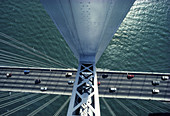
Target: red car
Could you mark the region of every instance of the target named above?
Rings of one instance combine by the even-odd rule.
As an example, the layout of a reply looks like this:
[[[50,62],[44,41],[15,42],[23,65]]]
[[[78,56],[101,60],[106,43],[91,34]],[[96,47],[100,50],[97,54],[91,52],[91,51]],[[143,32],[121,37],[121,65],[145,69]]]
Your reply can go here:
[[[102,83],[98,82],[97,82],[98,86]]]
[[[134,77],[134,75],[127,75],[127,78],[130,79]]]

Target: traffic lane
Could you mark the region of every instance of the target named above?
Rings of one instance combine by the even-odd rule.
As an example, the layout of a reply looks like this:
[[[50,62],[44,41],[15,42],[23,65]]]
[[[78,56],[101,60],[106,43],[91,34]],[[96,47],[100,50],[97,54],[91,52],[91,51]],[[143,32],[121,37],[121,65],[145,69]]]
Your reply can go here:
[[[48,77],[41,76],[43,77],[40,76],[34,77],[27,75],[28,76],[24,76],[16,77],[15,75],[9,78],[5,77],[6,78],[0,78],[0,80],[5,79],[5,80],[8,79],[9,81],[14,79],[18,80],[16,79],[26,80],[31,79],[29,80],[40,79],[48,81],[47,80],[47,79],[52,80],[57,80],[61,78],[64,79],[68,80],[69,79],[76,79],[74,77],[70,78],[63,77],[57,76],[59,77],[52,77],[48,76],[50,77],[46,76]]]
[[[165,93],[164,94],[167,92],[170,92],[170,89],[166,89],[162,88],[164,89],[160,88],[158,88],[154,87],[156,88],[152,87],[141,87],[143,88],[139,87],[137,87],[131,86],[133,87],[129,86],[124,87],[126,86],[115,86],[101,87],[100,85],[99,90],[100,91],[105,91],[107,88],[107,92],[110,88],[117,88],[117,91],[133,91],[146,92],[152,92],[153,89],[159,89],[161,93]]]
[[[39,74],[35,75],[25,74],[27,75],[23,74],[11,74],[13,75],[9,78],[16,77],[20,77],[18,76],[25,78],[29,77],[33,78],[38,77],[46,78],[51,77],[52,78],[61,77],[65,77],[65,75],[61,75],[57,74],[53,75],[43,75]],[[7,74],[3,75],[3,79],[4,77],[7,78],[6,75]]]
[[[157,98],[158,97],[164,99],[164,95],[160,94],[152,94],[151,91],[148,95],[148,93],[135,93],[137,92],[131,93],[130,94],[126,91],[118,92],[112,92],[112,93],[108,91],[108,93],[100,92],[101,95],[110,96],[114,96],[112,97],[116,96],[114,97],[118,96],[127,97],[132,97],[132,96],[140,98],[144,97],[151,98],[155,98],[153,97]]]
[[[64,85],[68,85],[67,81],[59,80],[61,81],[56,82],[58,83],[48,81],[48,82],[45,81],[40,84],[42,85],[55,86],[59,85],[57,86]],[[150,91],[151,87],[150,86],[146,87],[146,86],[143,88],[139,88],[137,89],[137,88],[133,86],[131,87],[132,86],[128,86],[124,87],[123,85],[121,86],[113,86],[118,88],[116,89],[130,90],[128,89],[134,90],[144,89],[146,92],[149,88]],[[8,84],[22,84],[22,83],[26,85],[34,85],[34,81],[27,80],[26,84],[25,82],[8,82]],[[159,88],[162,92],[166,92],[164,91],[168,92],[170,91],[165,89],[163,90],[160,88]],[[103,89],[103,85],[101,86],[100,84],[99,89]],[[114,87],[112,86],[105,86],[108,88]]]
[[[48,77],[52,77],[61,76],[65,77],[65,73],[61,72],[62,73],[53,73],[55,72],[43,73],[44,72],[40,73],[36,73],[32,72],[31,74],[31,72],[28,74],[24,74],[24,72],[20,72],[22,71],[18,72],[12,72],[12,76],[29,76],[34,77],[35,75],[35,77],[39,76]],[[0,76],[1,74],[4,78],[5,77],[7,73],[5,71],[4,73],[0,72]],[[77,75],[72,75],[74,77]]]
[[[141,81],[139,80],[144,80],[146,77],[148,81],[150,78],[151,81],[157,79],[155,80],[160,79],[160,81],[162,76],[158,76],[146,75],[134,75],[134,78],[128,79],[127,76],[128,75],[118,74],[120,75],[116,74],[113,74],[111,75],[112,74],[108,75],[108,77],[111,76],[113,80],[114,79],[116,78],[117,80],[117,77],[123,77],[123,79],[125,79],[139,81],[137,80]],[[100,75],[97,77],[102,78],[102,76]],[[107,81],[107,78],[103,78],[106,79]]]
[[[45,78],[48,77],[53,77],[51,78],[55,77],[53,78],[60,77],[59,75],[56,75],[56,77],[53,75],[43,75],[37,74],[39,75],[30,75],[32,76],[28,75],[24,75],[30,77],[34,76],[37,77],[41,76],[42,78],[45,77]],[[134,79],[132,80],[132,79],[128,81],[136,81],[134,82],[140,81],[144,81],[142,80],[136,80]],[[119,76],[115,76],[117,77],[116,80],[116,81],[120,81],[120,78],[118,78]],[[112,77],[112,80],[110,81],[115,81],[113,77],[114,76],[110,76]],[[111,80],[105,79],[107,82],[107,80],[109,81]],[[17,76],[22,76],[20,75],[16,75]],[[101,79],[99,78],[99,80],[103,80]],[[63,77],[65,76],[64,74]],[[122,77],[121,79],[122,82]],[[147,79],[146,81],[148,81]],[[121,77],[123,76],[120,76]],[[14,75],[14,76],[15,76],[15,75]]]
[[[134,79],[130,79],[119,77],[120,78],[116,77],[118,78],[112,78],[111,80],[109,79],[97,79],[101,81],[101,80],[105,80],[106,82],[110,81],[114,82],[118,81],[122,81],[123,83],[123,81],[130,82],[134,81],[137,82],[150,82],[155,81],[155,80],[147,78],[148,79],[139,79],[141,80],[137,79],[136,80]],[[162,83],[166,83],[166,81],[160,80],[160,84],[162,81]]]
[[[24,70],[29,70],[31,74],[32,73],[34,72],[35,73],[47,73],[45,74],[53,72],[57,73],[61,73],[65,72],[66,73],[67,72],[76,73],[76,71],[67,70],[69,71],[65,70],[60,70],[46,69],[35,69],[23,68],[19,69],[21,68],[16,69],[14,68],[9,68],[3,69],[5,68],[0,68],[2,71],[9,72],[23,72],[24,74]]]
[[[7,82],[11,84],[22,84],[23,82],[20,82],[18,81],[18,82],[15,82],[12,80],[13,82]],[[26,80],[27,82],[26,84],[33,84],[34,83],[34,81],[32,81],[32,80],[30,81],[30,80]],[[63,82],[61,84],[66,84],[67,83],[67,80],[66,81],[63,81],[63,80],[57,80],[57,82]],[[51,81],[44,81],[44,84],[48,84],[48,83],[51,83]],[[117,85],[119,88],[124,87],[124,85],[121,86],[119,85],[119,86]],[[126,88],[131,86],[128,86],[128,84],[126,84]],[[104,83],[102,85],[99,86],[101,89]],[[160,88],[160,86],[153,86],[153,87],[159,87]],[[59,84],[54,82],[55,85],[58,84]],[[145,86],[145,87],[150,87],[150,86]],[[169,91],[165,89],[165,91]],[[43,84],[43,82],[41,84]],[[106,85],[108,85],[107,83]],[[116,85],[114,87],[116,86]],[[60,83],[59,83],[60,84]],[[133,86],[134,87],[134,86]],[[107,87],[108,88],[108,87]]]
[[[162,88],[167,88],[167,83],[162,84],[158,85],[152,85],[152,82],[148,82],[144,83],[142,82],[143,83],[137,82],[130,82],[126,81],[128,82],[124,81],[126,82],[117,82],[119,83],[114,82],[110,82],[109,84],[115,86],[117,85],[130,86],[140,87],[145,86],[149,86],[150,88],[150,86]],[[102,87],[103,86],[108,85],[108,83],[105,83],[105,81],[99,81],[101,82],[100,86]]]
[[[100,93],[100,89],[101,87],[105,87],[105,89],[103,90],[106,94],[107,92],[107,91],[109,88],[110,82],[112,77],[110,73],[110,76],[109,76],[106,78],[110,81],[106,82],[107,83],[106,84],[102,84],[105,83],[105,78],[104,80],[102,77],[99,79],[97,80],[101,82],[100,86],[98,86],[99,90],[99,94]],[[118,74],[117,76],[114,77],[117,78],[118,78]]]

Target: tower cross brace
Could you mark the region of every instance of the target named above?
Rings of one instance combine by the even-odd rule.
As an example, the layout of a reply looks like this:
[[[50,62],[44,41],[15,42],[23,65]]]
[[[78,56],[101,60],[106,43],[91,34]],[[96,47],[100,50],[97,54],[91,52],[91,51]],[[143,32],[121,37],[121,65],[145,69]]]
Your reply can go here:
[[[67,114],[67,116],[100,116],[100,113],[98,92],[97,77],[95,63],[79,63],[78,71],[77,72],[75,81],[72,93],[72,96],[70,101],[69,108]]]

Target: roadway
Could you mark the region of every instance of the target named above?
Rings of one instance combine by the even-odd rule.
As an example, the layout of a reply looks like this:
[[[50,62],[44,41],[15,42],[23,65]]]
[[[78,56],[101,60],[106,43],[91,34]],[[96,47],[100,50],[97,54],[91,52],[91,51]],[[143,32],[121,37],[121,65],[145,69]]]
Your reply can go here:
[[[101,83],[99,87],[99,96],[102,97],[122,98],[141,99],[148,99],[155,100],[170,101],[170,79],[168,80],[164,80],[164,81],[161,79],[162,75],[170,75],[170,74],[158,73],[146,73],[128,72],[124,72],[98,71],[97,73],[98,81],[102,82]],[[71,95],[73,85],[69,85],[68,82],[70,80],[74,80],[76,76],[76,70],[74,69],[48,69],[26,68],[17,68],[11,67],[13,68],[5,67],[0,67],[0,91],[9,91],[26,92],[41,93],[56,94],[67,95]],[[160,85],[153,86],[151,82],[154,80],[156,80],[160,81]],[[117,92],[110,93],[108,89],[112,87],[117,88]],[[131,79],[127,79],[127,73],[134,74],[135,77]],[[152,94],[152,89],[159,89],[160,93],[156,94]],[[72,72],[72,77],[67,77],[65,76],[66,72]],[[39,84],[34,84],[35,79],[41,79],[41,83]],[[40,87],[46,87],[49,89],[46,91],[40,91]],[[30,73],[25,75],[23,71],[27,69],[30,70]],[[12,73],[12,77],[7,78],[6,75],[8,73]],[[108,75],[108,77],[106,78],[102,78],[103,73]]]

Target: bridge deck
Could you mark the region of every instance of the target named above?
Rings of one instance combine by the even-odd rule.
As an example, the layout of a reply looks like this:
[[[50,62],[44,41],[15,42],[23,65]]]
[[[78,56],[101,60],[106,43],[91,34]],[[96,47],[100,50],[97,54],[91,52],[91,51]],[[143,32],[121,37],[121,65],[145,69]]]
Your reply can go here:
[[[97,71],[98,81],[102,82],[101,83],[99,87],[99,93],[100,97],[124,98],[145,99],[149,99],[166,101],[170,101],[170,79],[168,80],[164,80],[164,81],[160,78],[164,75],[166,75],[170,76],[170,74],[166,73],[146,73],[134,72],[130,72],[122,71],[124,72],[112,71]],[[52,94],[71,95],[73,85],[69,85],[67,81],[72,80],[74,81],[76,74],[76,70],[74,69],[48,69],[32,68],[4,67],[0,67],[0,91],[12,91],[23,92],[44,93]],[[160,81],[160,85],[153,86],[152,83],[153,80],[157,80]],[[117,92],[110,93],[108,89],[112,87],[117,88]],[[159,89],[160,93],[156,94],[152,94],[152,89]],[[65,72],[72,72],[72,77],[65,77]],[[133,74],[135,78],[129,79],[127,79],[127,73],[129,74]],[[41,83],[39,84],[34,84],[35,79],[41,79]],[[40,91],[40,87],[46,87],[49,89],[46,91]],[[23,70],[30,70],[30,73],[25,75]],[[6,75],[8,73],[12,73],[12,77],[7,78]],[[103,73],[108,75],[108,77],[106,78],[102,78]]]

